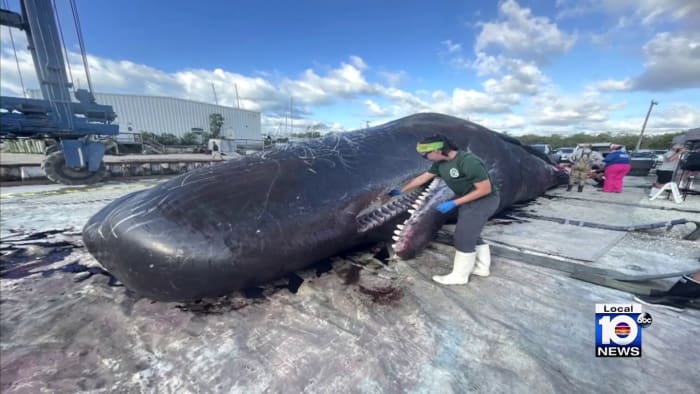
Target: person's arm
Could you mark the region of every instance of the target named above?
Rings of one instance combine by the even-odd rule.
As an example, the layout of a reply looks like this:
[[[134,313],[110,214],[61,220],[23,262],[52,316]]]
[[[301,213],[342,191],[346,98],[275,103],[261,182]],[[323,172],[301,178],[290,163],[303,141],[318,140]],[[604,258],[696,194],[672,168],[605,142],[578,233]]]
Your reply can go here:
[[[400,189],[401,193],[405,193],[406,192],[422,185],[426,183],[431,180],[438,175],[433,173],[428,172],[424,172],[413,179],[405,185]]]
[[[457,206],[476,200],[490,194],[492,191],[492,187],[491,183],[489,179],[484,180],[479,182],[474,183],[475,189],[469,193],[465,195],[454,200]]]
[[[677,151],[670,151],[668,152],[664,155],[667,161],[673,161],[677,160],[684,151],[684,149],[681,149]]]
[[[617,156],[618,155],[617,151],[615,151],[608,153],[608,155],[602,160],[604,161],[606,165],[613,160],[613,158]]]

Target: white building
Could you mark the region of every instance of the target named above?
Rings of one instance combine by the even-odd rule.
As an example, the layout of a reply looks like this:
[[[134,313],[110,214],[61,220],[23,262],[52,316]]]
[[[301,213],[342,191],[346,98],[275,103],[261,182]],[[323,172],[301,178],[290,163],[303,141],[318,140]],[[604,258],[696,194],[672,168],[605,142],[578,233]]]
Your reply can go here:
[[[119,124],[120,133],[137,133],[145,131],[157,134],[169,133],[181,137],[186,133],[198,129],[210,133],[210,123],[209,116],[214,113],[218,113],[222,115],[224,121],[221,132],[223,138],[241,141],[246,140],[262,141],[263,137],[261,133],[261,114],[258,112],[176,98],[167,97],[103,93],[95,93],[95,98],[98,104],[111,105],[117,115],[115,123]],[[41,98],[40,90],[34,90],[29,93],[34,98]]]

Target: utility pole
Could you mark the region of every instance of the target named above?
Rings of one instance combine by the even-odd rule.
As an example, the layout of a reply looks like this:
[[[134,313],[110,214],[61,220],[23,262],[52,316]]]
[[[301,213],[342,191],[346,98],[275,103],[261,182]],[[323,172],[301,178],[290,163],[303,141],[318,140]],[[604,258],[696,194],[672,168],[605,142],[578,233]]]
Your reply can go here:
[[[218,100],[214,84],[212,82],[211,84],[213,92],[216,105],[218,105]]]
[[[238,93],[237,84],[234,84],[236,95],[237,104],[237,108],[240,109],[240,104],[239,95]]]
[[[643,137],[644,132],[651,112],[654,105],[658,105],[658,102],[657,102],[652,99],[641,130],[640,135],[635,148],[635,151],[639,151]]]
[[[365,127],[367,130],[370,126],[370,121],[368,120],[363,121],[365,122]]]

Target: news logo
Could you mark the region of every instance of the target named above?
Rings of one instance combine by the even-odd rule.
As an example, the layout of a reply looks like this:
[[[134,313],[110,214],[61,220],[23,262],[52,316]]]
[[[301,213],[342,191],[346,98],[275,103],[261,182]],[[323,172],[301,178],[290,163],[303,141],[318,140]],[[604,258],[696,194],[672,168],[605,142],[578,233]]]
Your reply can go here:
[[[596,304],[596,357],[641,357],[642,353],[642,327],[648,327],[652,322],[651,314],[642,312],[641,304]]]

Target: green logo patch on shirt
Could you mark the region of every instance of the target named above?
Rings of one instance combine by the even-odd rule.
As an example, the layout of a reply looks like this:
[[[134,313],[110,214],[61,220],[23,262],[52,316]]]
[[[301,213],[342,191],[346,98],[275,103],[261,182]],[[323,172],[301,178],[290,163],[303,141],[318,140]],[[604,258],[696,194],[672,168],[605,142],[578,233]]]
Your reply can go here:
[[[474,184],[491,178],[490,177],[482,160],[474,154],[469,152],[459,151],[456,157],[449,161],[433,163],[428,172],[435,174],[441,177],[457,196],[462,196],[467,194],[475,189]],[[497,191],[497,185],[491,180],[492,191]]]

